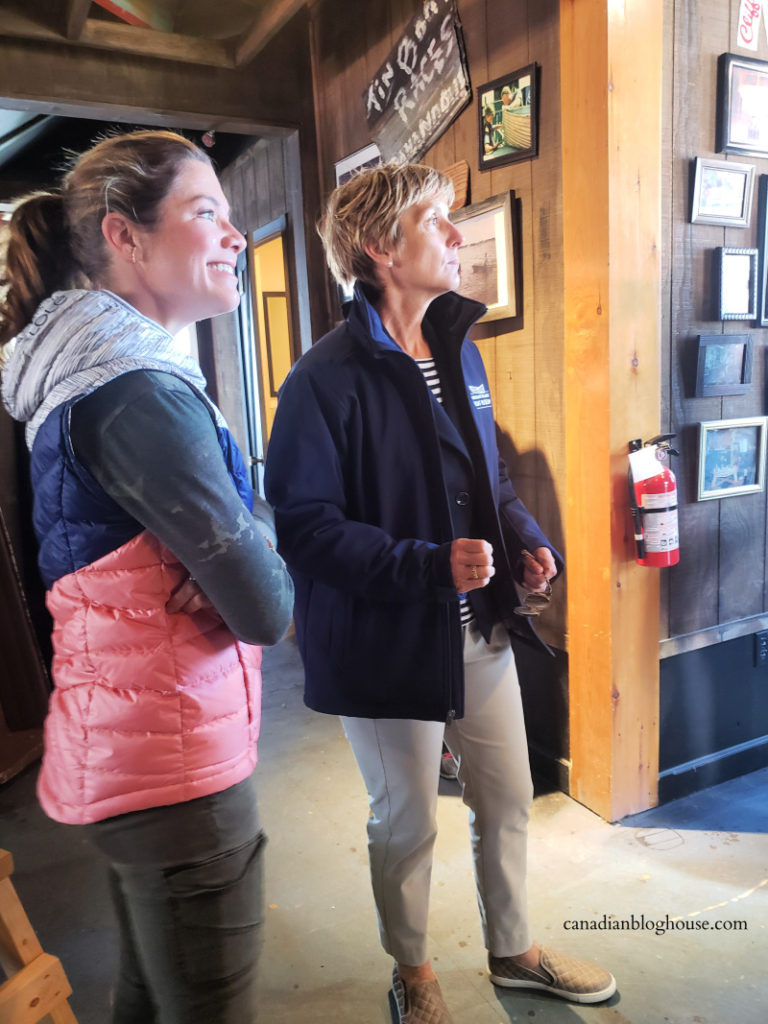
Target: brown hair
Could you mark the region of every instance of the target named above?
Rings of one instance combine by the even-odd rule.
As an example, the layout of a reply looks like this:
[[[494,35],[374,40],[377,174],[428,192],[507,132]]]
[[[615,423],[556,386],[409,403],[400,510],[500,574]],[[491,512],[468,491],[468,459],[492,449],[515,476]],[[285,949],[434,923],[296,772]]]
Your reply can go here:
[[[426,165],[389,163],[357,174],[335,189],[328,198],[325,211],[318,224],[318,232],[322,240],[328,264],[337,281],[347,287],[355,278],[377,288],[381,286],[376,274],[375,263],[365,250],[368,245],[381,249],[399,244],[401,236],[400,218],[407,209],[418,203],[436,196],[444,197],[449,206],[453,199],[454,191],[452,181],[440,172]]]
[[[106,137],[78,158],[56,191],[34,193],[19,200],[10,221],[5,259],[6,294],[0,305],[0,346],[10,340],[30,321],[40,302],[54,291],[71,287],[97,287],[107,261],[106,243],[100,226],[106,213],[119,212],[141,226],[151,229],[157,224],[160,205],[170,191],[184,161],[194,159],[211,164],[207,155],[186,138],[172,131],[148,130]]]

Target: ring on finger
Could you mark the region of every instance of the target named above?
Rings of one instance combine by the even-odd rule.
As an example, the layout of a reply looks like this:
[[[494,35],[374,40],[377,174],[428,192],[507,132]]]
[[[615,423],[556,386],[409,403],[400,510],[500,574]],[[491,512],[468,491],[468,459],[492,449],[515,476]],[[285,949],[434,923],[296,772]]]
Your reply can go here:
[[[472,578],[476,580],[480,577],[478,577],[477,566],[472,564],[471,568],[472,572]]]

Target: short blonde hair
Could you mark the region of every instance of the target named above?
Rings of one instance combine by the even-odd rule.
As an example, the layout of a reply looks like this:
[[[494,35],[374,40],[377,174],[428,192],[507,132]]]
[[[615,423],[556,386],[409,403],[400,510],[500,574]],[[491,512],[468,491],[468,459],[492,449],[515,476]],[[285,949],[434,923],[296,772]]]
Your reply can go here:
[[[454,194],[453,182],[445,175],[426,165],[389,163],[372,169],[363,170],[335,189],[329,196],[324,213],[318,224],[318,232],[322,240],[329,268],[338,282],[347,287],[356,279],[377,288],[381,287],[374,262],[366,251],[366,245],[381,250],[398,245],[402,234],[400,219],[405,211],[416,204],[434,197],[443,198],[450,207]]]

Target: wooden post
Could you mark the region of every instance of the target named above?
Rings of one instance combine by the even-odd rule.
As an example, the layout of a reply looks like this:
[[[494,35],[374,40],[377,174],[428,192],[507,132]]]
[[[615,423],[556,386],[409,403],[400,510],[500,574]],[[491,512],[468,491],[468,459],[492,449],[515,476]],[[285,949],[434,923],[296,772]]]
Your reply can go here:
[[[570,693],[571,795],[610,821],[657,803],[659,652],[659,571],[635,564],[627,498],[627,445],[631,438],[652,436],[660,431],[660,316],[661,118],[663,0],[560,0],[563,173],[566,475],[566,524]]]

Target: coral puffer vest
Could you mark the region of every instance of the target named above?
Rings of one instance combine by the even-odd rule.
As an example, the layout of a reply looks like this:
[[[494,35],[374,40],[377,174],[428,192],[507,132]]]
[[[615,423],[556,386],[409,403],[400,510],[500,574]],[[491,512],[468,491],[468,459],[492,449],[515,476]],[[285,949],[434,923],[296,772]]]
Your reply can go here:
[[[52,412],[40,429],[32,453],[38,536],[51,583],[46,602],[54,620],[53,691],[45,724],[45,750],[37,791],[43,810],[53,819],[70,824],[84,824],[132,811],[185,801],[223,790],[246,778],[254,769],[260,721],[261,647],[239,643],[214,612],[166,613],[164,605],[189,572],[157,538],[128,517],[74,458],[68,436],[69,402]],[[223,456],[246,505],[249,489],[240,454],[225,430],[219,433]],[[94,529],[94,523],[111,523],[107,529]]]
[[[58,822],[84,824],[131,811],[188,800],[225,789],[247,777],[254,768],[260,721],[261,647],[239,644],[214,613],[168,614],[164,607],[173,590],[188,576],[187,570],[146,530],[114,552],[56,582],[48,595],[48,607],[54,619],[54,688],[45,725],[45,752],[37,793],[44,811]]]

